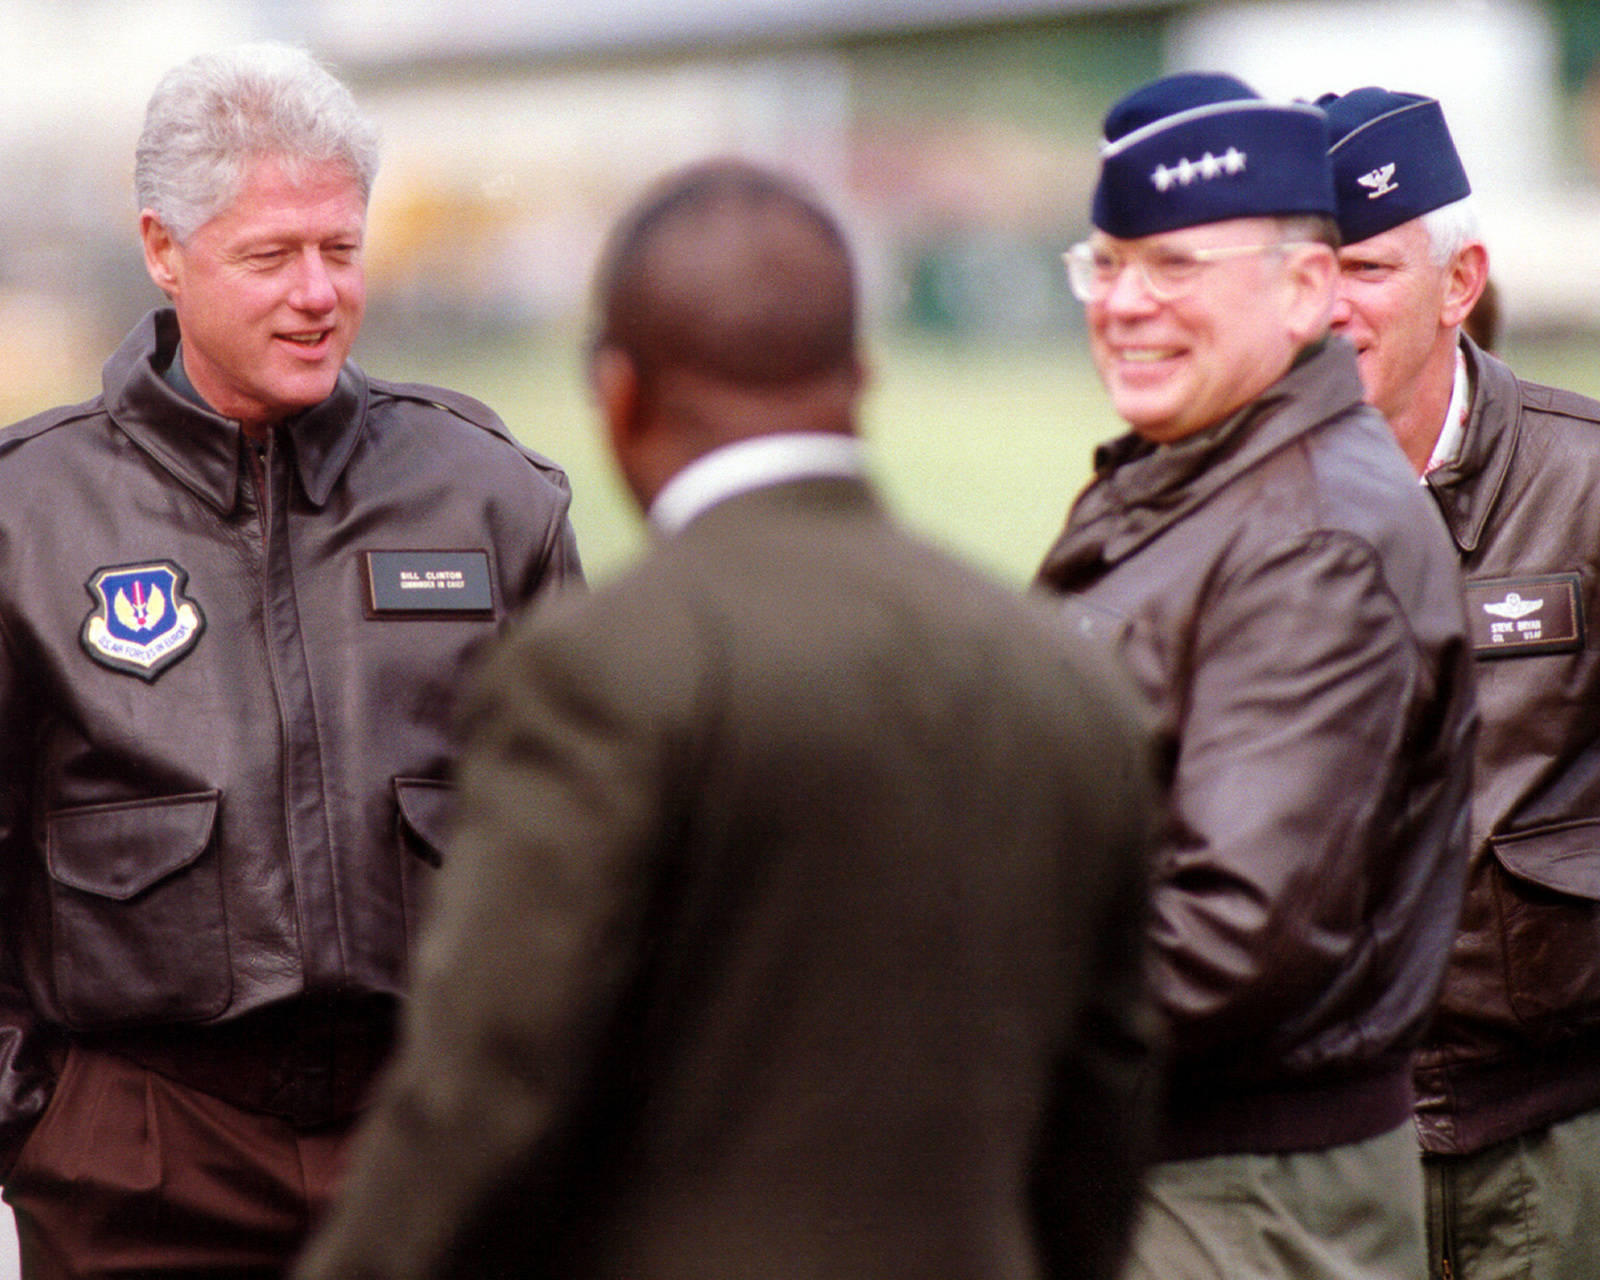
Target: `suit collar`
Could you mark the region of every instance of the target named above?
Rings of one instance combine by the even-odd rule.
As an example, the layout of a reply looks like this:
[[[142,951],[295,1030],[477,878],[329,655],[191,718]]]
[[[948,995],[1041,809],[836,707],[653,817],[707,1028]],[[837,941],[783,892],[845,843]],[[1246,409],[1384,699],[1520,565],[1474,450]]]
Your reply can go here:
[[[671,537],[707,511],[732,497],[757,489],[804,479],[833,478],[861,479],[866,472],[863,446],[857,437],[828,433],[792,433],[762,436],[714,449],[677,473],[657,495],[650,508],[649,521],[658,533]]]

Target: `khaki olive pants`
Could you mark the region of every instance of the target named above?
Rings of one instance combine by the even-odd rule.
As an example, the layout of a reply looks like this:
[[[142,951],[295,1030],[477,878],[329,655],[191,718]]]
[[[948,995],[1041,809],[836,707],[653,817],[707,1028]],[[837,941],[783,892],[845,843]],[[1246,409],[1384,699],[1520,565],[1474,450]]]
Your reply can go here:
[[[1158,1164],[1148,1170],[1124,1280],[1418,1280],[1425,1274],[1422,1179],[1414,1132],[1410,1123],[1371,1140],[1319,1151],[1276,1155],[1232,1155]]]
[[[1433,1280],[1596,1280],[1600,1275],[1600,1109],[1495,1145],[1470,1156],[1426,1156],[1423,1163],[1426,1186],[1429,1273]]]

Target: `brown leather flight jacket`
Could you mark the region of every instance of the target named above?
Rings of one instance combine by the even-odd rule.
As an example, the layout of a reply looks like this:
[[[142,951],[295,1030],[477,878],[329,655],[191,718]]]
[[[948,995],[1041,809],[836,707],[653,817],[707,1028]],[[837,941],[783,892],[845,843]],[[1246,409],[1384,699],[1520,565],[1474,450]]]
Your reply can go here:
[[[1427,1151],[1463,1154],[1600,1106],[1600,640],[1592,630],[1600,616],[1600,402],[1518,380],[1506,365],[1463,340],[1474,392],[1459,456],[1426,479],[1461,553],[1482,720],[1472,815],[1472,854],[1466,903],[1436,1019],[1417,1061],[1418,1125]]]
[[[1379,415],[1364,406],[1352,350],[1331,339],[1229,420],[1166,447],[1128,437],[1109,445],[1039,575],[1044,586],[1074,597],[1068,617],[1115,641],[1159,710],[1174,743],[1173,830],[1158,857],[1153,893],[1154,987],[1173,1034],[1164,1158],[1318,1149],[1362,1140],[1406,1123],[1411,1111],[1409,1058],[1431,1009],[1458,913],[1464,876],[1473,715],[1459,576],[1447,535]]]
[[[422,895],[439,857],[453,755],[450,716],[462,665],[508,614],[548,584],[579,574],[565,475],[515,442],[488,408],[445,390],[380,382],[347,364],[330,399],[285,423],[259,453],[233,424],[183,397],[162,378],[179,337],[172,313],[150,314],[105,364],[103,396],[32,418],[0,433],[0,903],[6,970],[0,974],[0,1171],[8,1167],[51,1087],[43,1049],[64,1035],[162,1034],[223,1024],[294,999],[379,1002],[399,989]]]

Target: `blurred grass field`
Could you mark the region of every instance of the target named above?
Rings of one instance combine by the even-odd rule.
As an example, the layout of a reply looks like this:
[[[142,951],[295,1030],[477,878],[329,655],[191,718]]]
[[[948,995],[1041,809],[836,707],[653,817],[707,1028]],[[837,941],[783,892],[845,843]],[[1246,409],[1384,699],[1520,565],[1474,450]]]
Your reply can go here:
[[[869,345],[871,380],[862,417],[873,469],[893,508],[912,526],[1009,580],[1025,582],[1064,516],[1068,501],[1088,476],[1091,447],[1117,428],[1091,368],[1078,351],[1031,345],[903,339]],[[646,535],[603,449],[586,388],[576,338],[551,338],[451,352],[375,349],[358,354],[373,374],[436,382],[470,393],[491,404],[524,442],[555,459],[569,472],[574,488],[573,517],[589,577],[600,581],[641,550]]]
[[[1092,447],[1120,430],[1085,352],[1082,334],[1066,333],[1060,343],[943,340],[900,336],[868,342],[872,379],[864,410],[864,427],[876,475],[894,509],[913,527],[1013,583],[1026,583],[1062,522],[1071,499],[1090,477]],[[359,356],[374,374],[435,382],[476,395],[496,408],[520,438],[565,466],[574,483],[574,523],[589,576],[599,582],[639,552],[646,536],[603,450],[583,379],[577,337],[562,335],[448,351],[374,349]],[[1522,376],[1600,397],[1600,336],[1511,343],[1504,354]]]
[[[1026,583],[1065,516],[1070,501],[1090,476],[1092,447],[1120,430],[1086,355],[1082,332],[1064,332],[1059,342],[949,339],[881,334],[867,342],[872,379],[864,408],[864,428],[876,475],[893,507],[910,525],[1012,583]],[[590,579],[599,582],[626,564],[644,547],[645,533],[604,451],[585,385],[576,333],[552,332],[533,336],[422,346],[365,335],[356,357],[373,375],[434,383],[470,393],[493,406],[521,439],[561,463],[574,483],[573,519]],[[1600,335],[1508,343],[1506,357],[1522,376],[1600,397]],[[97,362],[27,389],[0,388],[0,409],[6,421],[92,395],[98,384]]]

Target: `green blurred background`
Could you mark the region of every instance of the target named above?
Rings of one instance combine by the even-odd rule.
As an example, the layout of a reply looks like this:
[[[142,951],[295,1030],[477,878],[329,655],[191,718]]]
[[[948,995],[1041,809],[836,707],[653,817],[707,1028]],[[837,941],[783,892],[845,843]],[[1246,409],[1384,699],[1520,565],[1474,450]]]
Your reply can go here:
[[[919,334],[900,330],[868,334],[866,345],[871,377],[861,419],[876,477],[896,511],[916,529],[1019,586],[1028,580],[1076,494],[1090,476],[1092,448],[1121,430],[1088,359],[1081,330],[1072,326],[1054,342]],[[584,380],[580,335],[572,325],[478,339],[455,346],[363,338],[357,360],[376,376],[450,386],[489,402],[521,440],[560,463],[573,479],[573,520],[591,581],[613,574],[643,547],[646,534],[607,456]],[[1589,335],[1513,337],[1500,352],[1523,376],[1600,397],[1600,349]],[[25,398],[0,392],[0,416],[8,421],[54,404],[86,399],[98,390],[88,369],[32,388]]]
[[[877,476],[895,509],[916,528],[1018,585],[1028,580],[1076,493],[1089,478],[1093,446],[1121,430],[1087,357],[1081,333],[1073,330],[1054,344],[879,334],[868,339],[873,376],[862,420]],[[373,373],[435,381],[467,391],[492,404],[523,441],[561,462],[574,481],[574,518],[587,568],[594,579],[606,577],[637,552],[646,536],[605,454],[584,382],[576,333],[532,335],[449,353],[423,349],[364,350],[360,358]],[[1502,352],[1524,376],[1600,396],[1600,361],[1591,338],[1519,339]]]
[[[1055,348],[1035,342],[997,342],[904,335],[868,339],[870,379],[862,421],[876,476],[896,510],[914,526],[1010,579],[1025,580],[1063,516],[1070,496],[1087,478],[1091,446],[1117,428],[1076,334]],[[392,369],[469,391],[492,404],[525,442],[566,466],[574,485],[574,519],[587,569],[595,579],[613,571],[640,547],[645,533],[604,452],[587,392],[576,337],[548,335],[457,352],[375,351],[362,356],[373,373]]]

